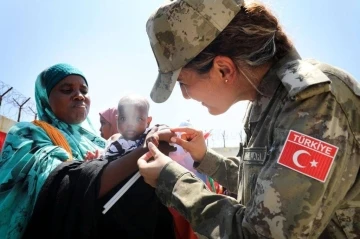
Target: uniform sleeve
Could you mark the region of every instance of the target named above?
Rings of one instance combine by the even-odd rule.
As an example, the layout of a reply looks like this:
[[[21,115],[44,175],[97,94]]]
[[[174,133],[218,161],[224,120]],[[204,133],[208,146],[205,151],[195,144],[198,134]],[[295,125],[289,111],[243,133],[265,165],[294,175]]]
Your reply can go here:
[[[199,238],[317,238],[329,222],[336,208],[343,204],[347,194],[356,179],[359,167],[358,152],[355,148],[354,138],[344,111],[330,91],[296,101],[286,101],[279,108],[272,135],[272,146],[267,155],[266,161],[257,179],[254,193],[250,201],[245,207],[233,199],[222,195],[217,195],[208,191],[203,184],[192,175],[173,163],[169,163],[160,174],[157,191],[159,197],[168,207],[173,207],[188,219]],[[322,182],[278,163],[279,156],[283,148],[290,130],[296,131],[338,147],[338,151],[328,173],[326,180]],[[300,163],[309,166],[308,158]]]
[[[213,149],[208,149],[203,159],[200,163],[193,163],[196,170],[209,176],[219,183],[221,185],[228,189],[230,192],[237,193],[239,180],[240,167],[240,163],[239,158],[231,157],[227,158],[217,153]]]

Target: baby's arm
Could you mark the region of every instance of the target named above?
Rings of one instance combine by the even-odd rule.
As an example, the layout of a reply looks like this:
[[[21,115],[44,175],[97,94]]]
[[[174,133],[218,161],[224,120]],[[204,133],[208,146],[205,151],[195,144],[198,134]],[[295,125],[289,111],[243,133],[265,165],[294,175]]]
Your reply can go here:
[[[171,128],[162,128],[164,129],[160,129],[156,132],[146,139],[146,143],[151,142],[158,146],[159,142],[160,141],[164,141],[170,143],[171,143],[170,138],[176,136],[176,134],[169,129]]]

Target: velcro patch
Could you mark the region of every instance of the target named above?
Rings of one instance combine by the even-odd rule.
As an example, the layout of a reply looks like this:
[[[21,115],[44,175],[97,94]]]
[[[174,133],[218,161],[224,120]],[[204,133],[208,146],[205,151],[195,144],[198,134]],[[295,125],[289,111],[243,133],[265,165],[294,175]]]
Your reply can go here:
[[[334,160],[338,150],[338,147],[317,139],[301,133],[291,130],[290,130],[279,158],[277,162],[278,163],[295,171],[315,179],[322,182],[325,182]]]

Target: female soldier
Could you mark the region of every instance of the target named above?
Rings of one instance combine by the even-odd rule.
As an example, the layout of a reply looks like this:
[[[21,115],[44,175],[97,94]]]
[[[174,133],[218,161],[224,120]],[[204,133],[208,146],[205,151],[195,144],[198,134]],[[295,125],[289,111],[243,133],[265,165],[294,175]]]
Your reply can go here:
[[[177,128],[172,131],[183,133],[181,138],[173,138],[172,141],[180,145],[191,154],[199,171],[210,176],[227,188],[238,193],[238,200],[208,192],[200,180],[159,152],[153,144],[149,144],[150,151],[138,160],[140,171],[148,183],[155,187],[158,195],[165,205],[173,207],[184,215],[201,238],[357,238],[360,234],[360,182],[359,178],[360,152],[359,144],[360,134],[360,89],[355,79],[340,69],[312,60],[302,60],[272,13],[261,4],[246,4],[240,0],[214,0],[210,1],[186,0],[176,0],[162,6],[147,21],[147,31],[153,51],[159,67],[159,75],[151,93],[154,102],[165,102],[178,80],[184,98],[199,101],[214,115],[225,113],[237,101],[248,100],[252,103],[246,115],[245,129],[247,136],[241,159],[224,157],[207,148],[200,130]],[[153,155],[155,160],[146,162]]]

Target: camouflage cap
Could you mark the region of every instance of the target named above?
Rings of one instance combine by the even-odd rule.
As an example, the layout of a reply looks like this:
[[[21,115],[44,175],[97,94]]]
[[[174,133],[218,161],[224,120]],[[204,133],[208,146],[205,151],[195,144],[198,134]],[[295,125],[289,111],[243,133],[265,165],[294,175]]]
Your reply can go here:
[[[245,0],[182,0],[170,1],[168,0],[148,19],[146,27],[151,46],[159,67],[159,74],[151,93],[151,97],[154,102],[161,103],[168,99],[175,85],[181,69],[195,57],[215,39],[219,34],[230,22],[239,11]]]

